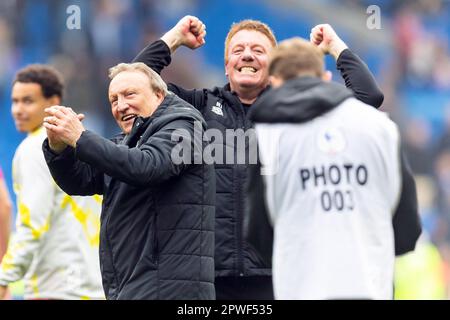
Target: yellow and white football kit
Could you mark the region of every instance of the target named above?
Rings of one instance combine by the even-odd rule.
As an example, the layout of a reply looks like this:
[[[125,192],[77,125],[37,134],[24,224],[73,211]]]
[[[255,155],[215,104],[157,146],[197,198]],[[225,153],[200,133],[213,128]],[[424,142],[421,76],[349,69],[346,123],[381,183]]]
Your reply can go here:
[[[42,144],[46,136],[45,128],[41,128],[29,134],[16,151],[13,162],[13,180],[17,201],[16,229],[0,267],[0,285],[5,286],[23,278],[25,286],[25,299],[104,299],[99,263],[99,238],[101,203],[101,196],[83,197],[69,196],[58,187],[51,176],[45,161],[42,150]]]

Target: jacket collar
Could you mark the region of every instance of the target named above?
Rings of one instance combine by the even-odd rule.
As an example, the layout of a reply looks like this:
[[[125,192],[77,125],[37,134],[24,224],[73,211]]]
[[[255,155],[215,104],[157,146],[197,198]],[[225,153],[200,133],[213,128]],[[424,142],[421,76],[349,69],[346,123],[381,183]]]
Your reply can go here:
[[[238,97],[236,92],[235,91],[231,91],[230,83],[228,83],[220,89],[220,94],[224,97],[228,97],[232,96],[236,97],[239,101],[240,103],[239,97]],[[263,89],[261,93],[258,95],[257,100],[266,92],[271,88],[269,84],[265,89]]]
[[[225,86],[221,87],[216,87],[214,91],[218,96],[220,98],[227,102],[228,105],[235,110],[235,112],[244,114],[245,116],[245,112],[244,107],[237,94],[235,91],[231,91],[230,85],[228,82]],[[262,95],[270,89],[270,86],[267,86],[260,94],[255,102],[259,100]],[[252,107],[254,104],[253,102]]]

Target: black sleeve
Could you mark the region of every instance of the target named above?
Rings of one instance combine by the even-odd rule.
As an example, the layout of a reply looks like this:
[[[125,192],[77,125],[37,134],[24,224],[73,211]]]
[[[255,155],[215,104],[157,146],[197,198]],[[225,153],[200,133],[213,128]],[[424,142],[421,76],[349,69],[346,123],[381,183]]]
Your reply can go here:
[[[339,70],[347,88],[351,89],[354,93],[357,99],[376,108],[379,108],[383,102],[384,96],[377,84],[375,79],[365,63],[355,54],[347,48],[340,55],[337,61],[337,69]]]
[[[134,186],[140,187],[162,182],[180,174],[187,164],[182,162],[177,164],[172,161],[172,153],[179,141],[172,141],[172,134],[175,130],[186,131],[192,138],[194,127],[193,120],[177,119],[166,124],[159,130],[151,136],[139,147],[130,148],[126,145],[117,145],[110,141],[90,131],[84,131],[77,142],[76,153],[77,158],[113,178]]]
[[[419,215],[415,182],[409,166],[403,152],[401,152],[401,170],[402,180],[401,193],[398,205],[393,218],[393,224],[395,244],[395,255],[401,255],[410,251],[414,250],[417,241],[421,233],[421,224]]]
[[[273,240],[273,228],[269,220],[269,214],[265,199],[265,187],[263,179],[260,173],[261,171],[261,165],[249,165],[248,180],[246,188],[247,192],[246,203],[246,212],[244,220],[244,233],[246,241],[253,247],[261,257],[265,265],[269,268],[271,268],[272,262]]]
[[[146,47],[134,58],[133,63],[137,62],[141,62],[145,64],[159,74],[161,73],[161,71],[171,63],[171,54],[170,49],[165,42],[161,40],[157,40]]]
[[[171,54],[170,49],[167,45],[163,40],[157,40],[143,49],[134,59],[133,62],[140,62],[144,63],[159,74],[161,73],[164,68],[168,66],[171,62]],[[168,84],[168,89],[184,100],[192,105],[196,108],[200,110],[203,108],[204,100],[204,90],[196,90],[198,89],[187,90],[181,87],[171,83]]]
[[[104,179],[104,175],[87,164],[76,159],[74,149],[68,146],[61,154],[56,154],[52,152],[46,139],[43,143],[42,149],[43,147],[44,156],[52,176],[59,187],[65,192],[70,195],[76,195],[85,196],[97,194],[103,194]]]

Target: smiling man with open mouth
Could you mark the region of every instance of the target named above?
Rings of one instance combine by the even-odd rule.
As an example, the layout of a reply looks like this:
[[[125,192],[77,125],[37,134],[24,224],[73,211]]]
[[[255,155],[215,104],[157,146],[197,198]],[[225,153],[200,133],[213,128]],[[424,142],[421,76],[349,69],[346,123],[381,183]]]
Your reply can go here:
[[[125,134],[129,134],[133,125],[135,118],[139,116],[148,117],[152,114],[162,101],[164,97],[159,91],[155,90],[154,95],[151,90],[148,90],[148,79],[145,73],[133,71],[125,71],[120,73],[112,79],[109,89],[109,98],[111,105],[113,115],[119,126]]]
[[[188,90],[175,84],[169,84],[169,90],[191,104],[202,113],[210,129],[220,130],[225,137],[227,130],[241,129],[245,131],[253,127],[247,115],[252,105],[269,87],[268,64],[269,51],[276,46],[277,41],[270,27],[261,21],[253,20],[244,20],[232,25],[225,40],[225,73],[229,82],[223,87],[204,88]],[[215,163],[217,187],[216,199],[215,256],[216,277],[215,286],[217,299],[223,300],[256,299],[273,299],[271,266],[263,262],[258,252],[245,241],[243,234],[244,219],[246,214],[245,210],[247,171],[250,164],[226,163],[226,159]],[[318,25],[311,30],[311,40],[325,53],[330,53],[335,59],[347,86],[354,92],[357,98],[375,107],[379,107],[384,97],[370,72],[361,60],[352,53],[329,25]],[[171,56],[181,45],[195,50],[205,44],[206,27],[197,17],[185,16],[159,40],[147,46],[134,60],[145,63],[158,73],[171,63]],[[219,148],[223,148],[223,154],[231,150],[238,160],[238,144],[230,147],[225,138]],[[245,152],[251,149],[247,138],[245,145]],[[245,154],[245,159],[250,159],[250,155]]]
[[[230,82],[230,88],[239,93],[239,97],[242,103],[247,104],[253,103],[261,92],[267,87],[268,83],[267,64],[268,66],[268,54],[270,49],[276,44],[260,31],[243,29],[237,32],[230,40],[225,54],[225,66],[226,74]]]

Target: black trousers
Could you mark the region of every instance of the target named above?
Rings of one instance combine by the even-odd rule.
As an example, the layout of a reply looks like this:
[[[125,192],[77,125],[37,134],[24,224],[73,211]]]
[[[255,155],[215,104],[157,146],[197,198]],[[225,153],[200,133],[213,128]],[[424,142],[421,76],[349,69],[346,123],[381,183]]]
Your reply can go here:
[[[274,300],[272,281],[272,276],[252,276],[250,277],[219,277],[215,278],[216,300]]]

